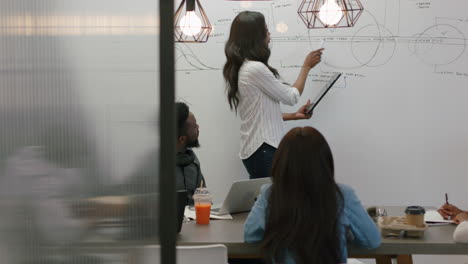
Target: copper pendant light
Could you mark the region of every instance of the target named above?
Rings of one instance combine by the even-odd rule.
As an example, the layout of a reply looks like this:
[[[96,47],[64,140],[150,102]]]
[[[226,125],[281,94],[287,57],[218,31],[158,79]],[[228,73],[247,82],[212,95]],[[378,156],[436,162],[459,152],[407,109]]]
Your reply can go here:
[[[174,16],[174,33],[176,42],[197,43],[202,43],[207,41],[212,30],[212,25],[211,25],[207,16],[201,5],[199,0],[182,0],[182,1],[176,12]]]
[[[354,26],[364,9],[359,0],[303,0],[298,10],[299,15],[308,28],[329,28],[350,27]]]

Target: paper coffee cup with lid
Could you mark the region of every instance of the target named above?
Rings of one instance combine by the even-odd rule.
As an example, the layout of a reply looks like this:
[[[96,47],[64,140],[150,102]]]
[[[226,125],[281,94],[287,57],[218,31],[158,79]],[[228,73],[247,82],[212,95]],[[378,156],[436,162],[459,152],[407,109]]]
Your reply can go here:
[[[406,215],[406,223],[409,225],[413,225],[418,227],[422,227],[425,225],[424,218],[425,210],[423,207],[419,206],[408,206],[405,211]]]

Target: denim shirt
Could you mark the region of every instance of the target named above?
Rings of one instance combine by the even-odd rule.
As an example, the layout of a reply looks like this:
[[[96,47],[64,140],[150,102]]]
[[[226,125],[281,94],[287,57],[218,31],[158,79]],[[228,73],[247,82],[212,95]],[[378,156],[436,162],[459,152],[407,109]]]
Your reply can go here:
[[[343,195],[344,204],[343,213],[340,217],[339,225],[341,254],[340,263],[347,263],[347,236],[351,243],[357,246],[369,249],[379,247],[381,242],[381,238],[380,231],[361,204],[353,189],[350,187],[339,183],[339,187]],[[262,186],[260,195],[248,216],[244,226],[244,240],[248,243],[254,243],[262,241],[264,236],[266,219],[266,213],[271,184],[266,184]],[[287,253],[284,264],[296,264],[291,256]]]

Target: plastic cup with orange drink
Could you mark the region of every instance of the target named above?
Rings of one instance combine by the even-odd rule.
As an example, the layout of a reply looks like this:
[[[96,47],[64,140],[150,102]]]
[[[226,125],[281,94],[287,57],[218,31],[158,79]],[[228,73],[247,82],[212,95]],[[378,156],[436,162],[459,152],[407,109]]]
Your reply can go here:
[[[196,216],[196,223],[199,224],[209,224],[210,220],[210,214],[212,201],[212,197],[208,189],[206,188],[197,188],[193,196]]]

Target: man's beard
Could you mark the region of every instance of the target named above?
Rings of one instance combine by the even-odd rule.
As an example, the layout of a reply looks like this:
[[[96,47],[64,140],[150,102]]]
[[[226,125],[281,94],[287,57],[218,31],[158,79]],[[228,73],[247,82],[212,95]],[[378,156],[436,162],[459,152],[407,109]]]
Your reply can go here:
[[[189,148],[196,148],[200,147],[199,141],[197,138],[196,140],[188,142],[187,143],[186,147]]]

